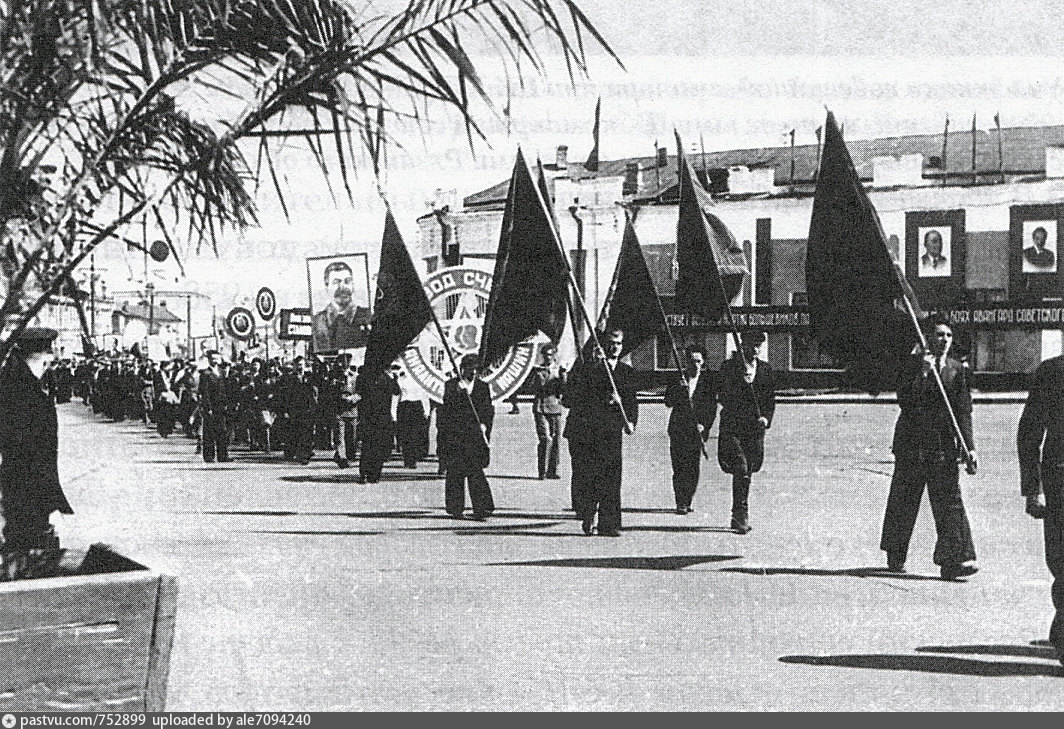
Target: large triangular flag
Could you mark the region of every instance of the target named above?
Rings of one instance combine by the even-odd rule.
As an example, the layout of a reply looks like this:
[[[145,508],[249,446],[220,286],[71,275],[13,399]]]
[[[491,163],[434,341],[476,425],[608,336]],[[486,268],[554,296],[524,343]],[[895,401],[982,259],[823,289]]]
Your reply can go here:
[[[841,364],[878,370],[885,375],[898,356],[911,349],[913,338],[907,315],[895,307],[896,300],[905,296],[918,314],[916,299],[888,249],[880,220],[860,181],[833,114],[829,112],[824,129],[824,142],[812,211],[806,257],[806,282],[812,335],[819,342],[821,351],[831,355]],[[878,389],[880,383],[871,383],[871,387]]]
[[[584,165],[586,170],[592,172],[599,172],[600,126],[601,96],[600,96],[596,104],[594,125],[593,130],[593,147]]]
[[[542,331],[556,345],[563,334],[566,319],[569,266],[546,204],[519,148],[509,187],[490,295],[486,312],[479,354],[482,366],[487,367],[502,360],[510,348]]]
[[[731,232],[720,219],[711,213],[713,202],[711,196],[699,183],[683,151],[681,140],[677,134],[679,173],[679,212],[676,249],[678,276],[676,287],[676,302],[682,310],[699,314],[709,319],[719,319],[741,289],[744,279],[748,272],[744,251]]]
[[[402,236],[389,209],[386,214],[372,323],[368,339],[364,364],[367,369],[385,369],[421,332],[432,319],[431,307]]]
[[[633,223],[629,216],[627,222],[613,279],[598,320],[597,329],[607,332],[617,327],[625,331],[622,356],[665,330],[667,325],[657,296],[657,292],[641,249]]]

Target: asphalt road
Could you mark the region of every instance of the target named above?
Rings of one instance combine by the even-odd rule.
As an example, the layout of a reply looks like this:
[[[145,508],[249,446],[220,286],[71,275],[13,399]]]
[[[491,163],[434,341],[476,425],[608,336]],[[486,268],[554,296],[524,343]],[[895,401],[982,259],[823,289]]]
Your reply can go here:
[[[569,511],[567,452],[560,482],[535,480],[535,434],[528,406],[517,416],[500,404],[489,476],[499,511],[486,523],[445,519],[442,482],[432,461],[411,472],[392,460],[378,485],[359,485],[353,468],[341,472],[323,452],[306,468],[237,449],[235,463],[204,465],[184,437],[162,438],[139,423],[106,424],[79,404],[60,405],[60,472],[76,514],[58,522],[65,547],[102,542],[179,580],[180,594],[168,699],[169,710],[919,710],[1064,709],[1064,671],[1044,644],[1052,609],[1039,525],[1025,516],[1018,487],[1013,440],[1020,409],[1016,404],[977,404],[975,418],[981,473],[961,479],[982,571],[966,582],[942,582],[931,559],[935,531],[925,497],[905,576],[882,575],[879,532],[892,466],[889,442],[897,407],[877,404],[782,404],[768,435],[766,466],[755,478],[751,496],[752,533],[742,537],[727,530],[731,487],[713,459],[705,463],[693,515],[674,515],[663,406],[643,406],[637,435],[626,439],[623,538],[584,537]]]

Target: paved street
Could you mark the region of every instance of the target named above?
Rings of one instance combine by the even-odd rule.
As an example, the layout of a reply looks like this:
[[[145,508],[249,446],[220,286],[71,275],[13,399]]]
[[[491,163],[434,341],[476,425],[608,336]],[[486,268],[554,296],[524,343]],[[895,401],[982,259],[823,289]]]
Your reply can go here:
[[[185,438],[162,439],[139,423],[104,423],[79,404],[60,405],[61,474],[76,515],[59,522],[65,547],[104,542],[157,570],[178,575],[181,593],[169,685],[170,710],[617,709],[621,710],[852,709],[1064,709],[1064,671],[1043,645],[1052,611],[1039,525],[1025,516],[1018,490],[1013,441],[1020,405],[976,405],[975,420],[981,473],[961,480],[983,571],[966,582],[942,582],[931,559],[935,529],[925,497],[905,576],[873,573],[885,562],[877,541],[892,467],[888,444],[897,407],[877,404],[781,404],[768,437],[766,462],[751,491],[752,534],[740,537],[727,530],[730,489],[714,458],[705,465],[693,515],[674,515],[662,405],[643,406],[638,434],[626,443],[623,538],[586,538],[568,511],[568,453],[560,481],[535,481],[535,432],[527,403],[516,417],[499,405],[490,478],[499,512],[486,523],[447,520],[435,461],[414,472],[392,461],[379,485],[358,485],[356,469],[341,471],[322,453],[306,468],[238,450],[235,463],[204,465]]]

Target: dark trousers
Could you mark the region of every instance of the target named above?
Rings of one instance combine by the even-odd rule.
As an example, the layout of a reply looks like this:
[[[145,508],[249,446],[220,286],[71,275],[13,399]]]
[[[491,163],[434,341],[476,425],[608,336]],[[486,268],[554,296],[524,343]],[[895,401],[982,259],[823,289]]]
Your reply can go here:
[[[290,421],[286,441],[286,454],[298,461],[308,461],[312,458],[314,449],[314,432],[315,422],[312,415],[306,416],[293,416]]]
[[[673,487],[677,509],[685,509],[690,508],[696,491],[700,475],[701,445],[699,441],[688,438],[682,438],[670,437],[670,453],[673,472]]]
[[[377,482],[381,475],[383,465],[391,455],[394,442],[394,425],[391,421],[383,422],[360,424],[361,454],[359,463],[360,475],[367,481],[371,483]]]
[[[494,511],[493,495],[483,470],[461,462],[457,460],[447,464],[445,483],[445,508],[448,513],[459,517],[465,509],[465,491],[467,482],[474,517],[486,517]]]
[[[419,401],[400,401],[397,407],[397,420],[396,424],[397,438],[403,456],[404,464],[408,467],[413,467],[427,456],[428,448],[428,421],[423,404]]]
[[[619,531],[621,526],[622,435],[619,430],[615,432],[601,433],[589,438],[570,439],[569,446],[572,465],[572,487],[573,507],[581,521],[590,521],[598,513],[598,529],[600,533]]]
[[[924,491],[926,485],[935,522],[938,539],[934,553],[934,563],[938,565],[954,565],[976,559],[975,550],[959,487],[959,473],[957,463],[951,459],[921,462],[915,456],[897,456],[885,514],[880,549],[896,555],[904,562]]]
[[[560,414],[549,414],[534,412],[534,418],[538,441],[538,472],[539,478],[552,477],[557,476],[557,471],[560,453]]]
[[[221,415],[210,415],[202,414],[202,430],[203,434],[202,455],[205,462],[213,462],[217,456],[218,461],[229,461],[228,448],[229,431],[227,419]]]
[[[2,500],[2,510],[5,521],[2,534],[4,551],[18,551],[34,549],[54,550],[60,548],[60,542],[49,522],[49,513],[24,498],[9,498]]]
[[[1045,480],[1044,485],[1046,504],[1046,513],[1043,526],[1044,530],[1045,554],[1046,563],[1054,579],[1051,592],[1055,615],[1051,625],[1049,639],[1056,648],[1059,658],[1064,662],[1064,473],[1059,469],[1044,468]]]

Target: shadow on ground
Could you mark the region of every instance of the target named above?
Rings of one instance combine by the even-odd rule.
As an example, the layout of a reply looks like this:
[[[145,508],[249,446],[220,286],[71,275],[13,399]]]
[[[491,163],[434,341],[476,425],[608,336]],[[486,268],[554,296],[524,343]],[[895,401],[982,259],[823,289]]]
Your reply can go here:
[[[260,534],[287,535],[306,536],[380,536],[384,532],[364,531],[337,531],[315,530],[255,530],[247,533]]]
[[[594,568],[669,571],[675,571],[696,565],[741,559],[741,555],[681,555],[677,556],[645,557],[615,557],[571,558],[544,560],[490,563],[485,566],[524,566]]]
[[[1053,660],[1057,658],[1056,652],[1051,645],[984,645],[936,646],[922,646],[915,649],[919,653],[935,653],[1010,656],[1028,658],[1040,658]]]
[[[1029,676],[1064,677],[1064,668],[1047,664],[1009,661],[987,661],[936,655],[848,654],[844,655],[814,656],[803,655],[781,656],[778,661],[789,664],[867,669],[910,671],[967,676],[1000,677]],[[1017,648],[1022,649],[1026,646],[998,646],[999,649]]]
[[[802,576],[833,577],[874,577],[907,580],[922,580],[943,581],[938,577],[905,573],[893,573],[881,567],[866,567],[834,570],[815,568],[783,567],[734,567],[722,568],[721,572],[729,572],[761,576],[793,575]]]

